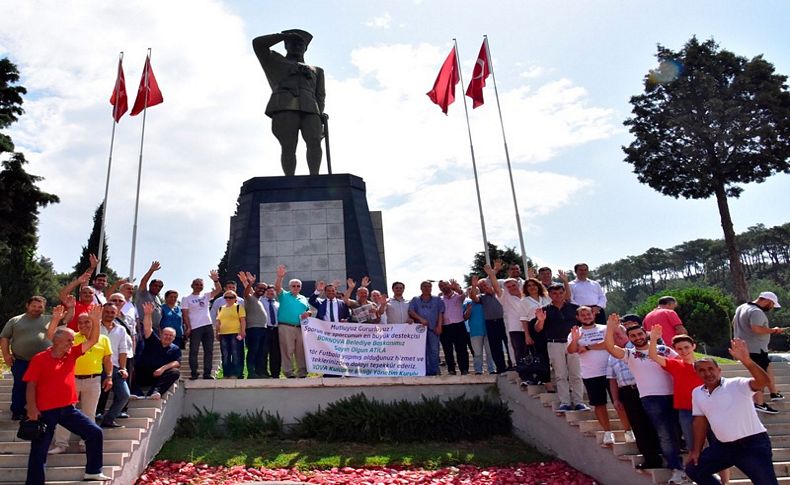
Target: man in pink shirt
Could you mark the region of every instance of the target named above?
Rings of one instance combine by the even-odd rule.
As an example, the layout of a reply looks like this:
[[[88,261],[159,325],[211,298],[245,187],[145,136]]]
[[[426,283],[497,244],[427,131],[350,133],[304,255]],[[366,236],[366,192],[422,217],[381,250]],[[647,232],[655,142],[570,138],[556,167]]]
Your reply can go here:
[[[658,307],[653,310],[646,315],[643,320],[643,326],[645,330],[649,332],[654,325],[660,325],[662,328],[662,333],[664,342],[672,343],[672,338],[676,335],[683,334],[688,335],[688,332],[675,310],[678,304],[676,299],[671,296],[663,296],[658,301]]]

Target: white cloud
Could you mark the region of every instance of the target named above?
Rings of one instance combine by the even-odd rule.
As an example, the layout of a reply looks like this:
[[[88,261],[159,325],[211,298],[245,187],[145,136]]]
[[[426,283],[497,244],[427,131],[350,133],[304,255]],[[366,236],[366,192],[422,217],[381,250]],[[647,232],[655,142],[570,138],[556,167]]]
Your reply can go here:
[[[242,182],[250,177],[280,175],[279,148],[263,111],[268,95],[264,76],[252,52],[244,23],[217,1],[165,2],[152,11],[147,2],[125,2],[123,6],[81,2],[19,2],[14,17],[0,17],[0,45],[17,63],[30,94],[25,103],[26,114],[11,135],[31,161],[30,171],[47,177],[41,187],[61,196],[61,203],[42,212],[40,253],[53,258],[58,269],[67,270],[77,259],[89,231],[93,211],[102,198],[111,124],[109,98],[114,81],[118,46],[124,46],[127,87],[132,105],[147,47],[153,47],[152,64],[166,101],[148,111],[136,273],[139,278],[153,258],[164,262],[161,276],[169,287],[185,290],[190,280],[216,266],[228,236],[228,224]],[[466,86],[458,86],[456,101],[447,117],[425,96],[451,46],[396,44],[357,48],[348,55],[357,74],[340,80],[327,65],[327,111],[330,115],[334,172],[359,174],[367,183],[370,209],[383,211],[389,278],[405,281],[414,291],[423,277],[460,277],[482,245],[461,96]],[[611,136],[616,129],[611,110],[588,105],[586,89],[565,79],[500,92],[524,229],[531,229],[535,217],[551,209],[539,203],[561,190],[569,197],[588,188],[587,181],[535,169],[535,163],[547,161],[566,148]],[[510,245],[518,244],[493,89],[485,90],[486,104],[470,113],[490,240]],[[122,273],[127,273],[141,120],[124,116],[117,129],[108,224],[111,264]],[[298,173],[307,173],[300,143]]]
[[[384,14],[380,16],[374,17],[366,21],[365,25],[372,28],[379,29],[389,29],[391,24],[392,19],[389,12],[384,12]]]
[[[532,79],[542,77],[549,73],[551,70],[544,67],[535,65],[528,68],[519,75],[523,78]]]

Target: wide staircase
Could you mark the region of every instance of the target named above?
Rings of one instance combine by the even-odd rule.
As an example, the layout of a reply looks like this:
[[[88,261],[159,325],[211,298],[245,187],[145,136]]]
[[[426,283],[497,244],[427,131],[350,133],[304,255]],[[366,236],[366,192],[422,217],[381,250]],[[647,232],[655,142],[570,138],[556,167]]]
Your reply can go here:
[[[514,414],[514,423],[518,429],[519,424],[516,419],[520,411],[519,407],[529,408],[531,421],[538,417],[546,425],[553,427],[557,434],[567,434],[565,427],[577,430],[578,436],[566,446],[577,447],[583,445],[594,456],[600,459],[595,465],[619,472],[623,467],[615,461],[625,462],[633,470],[634,476],[619,475],[621,483],[647,483],[665,484],[672,474],[670,469],[653,469],[643,473],[632,467],[643,462],[644,458],[639,453],[635,443],[626,443],[622,424],[610,402],[609,415],[615,438],[615,444],[608,448],[611,452],[611,459],[601,455],[597,449],[591,450],[587,447],[603,448],[603,431],[592,411],[574,411],[561,414],[555,413],[558,403],[557,394],[546,392],[545,386],[520,386],[520,380],[516,373],[508,373],[507,380],[500,379],[500,390],[505,398],[512,397],[509,401],[512,408],[516,407]],[[790,365],[782,363],[771,364],[775,373],[779,392],[788,396],[787,400],[770,402],[771,406],[779,410],[779,414],[773,415],[758,413],[770,436],[773,447],[773,464],[780,484],[790,484]],[[748,371],[739,365],[727,365],[722,367],[722,375],[726,377],[749,376]],[[732,467],[730,484],[747,484],[751,483],[739,469]],[[522,398],[515,394],[518,392],[543,406],[542,414]],[[585,471],[581,465],[568,458],[571,465]],[[766,402],[769,402],[770,395],[766,394]],[[608,465],[599,461],[609,461]]]

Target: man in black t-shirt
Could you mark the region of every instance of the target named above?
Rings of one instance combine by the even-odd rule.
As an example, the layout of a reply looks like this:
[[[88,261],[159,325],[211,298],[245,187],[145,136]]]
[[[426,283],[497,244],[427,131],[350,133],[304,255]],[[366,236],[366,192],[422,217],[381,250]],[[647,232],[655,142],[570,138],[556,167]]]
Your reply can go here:
[[[584,410],[588,408],[582,403],[584,389],[581,374],[581,368],[578,354],[568,354],[567,349],[567,339],[571,329],[577,323],[576,316],[577,305],[567,302],[565,298],[565,290],[562,284],[552,284],[549,289],[550,304],[536,310],[535,328],[539,333],[542,329],[546,336],[549,358],[557,379],[556,386],[560,404],[556,412],[561,413],[573,410]]]
[[[181,351],[173,342],[175,338],[175,330],[169,327],[161,329],[161,338],[154,333],[152,328],[153,324],[152,317],[154,310],[154,304],[149,302],[143,305],[144,315],[143,320],[145,345],[139,357],[136,361],[136,385],[151,386],[146,397],[156,400],[160,399],[180,377],[180,370]]]

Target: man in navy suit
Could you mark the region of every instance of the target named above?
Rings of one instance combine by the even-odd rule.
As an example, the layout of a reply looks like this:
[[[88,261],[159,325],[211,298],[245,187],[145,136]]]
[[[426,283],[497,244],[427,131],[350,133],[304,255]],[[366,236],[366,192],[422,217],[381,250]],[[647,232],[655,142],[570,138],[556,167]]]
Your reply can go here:
[[[316,283],[316,289],[313,295],[310,296],[308,300],[309,304],[317,309],[316,318],[326,321],[335,322],[346,322],[350,317],[350,313],[347,305],[343,300],[337,298],[337,293],[335,284],[326,285],[324,281],[320,281]],[[320,298],[321,293],[324,293],[325,298]]]

